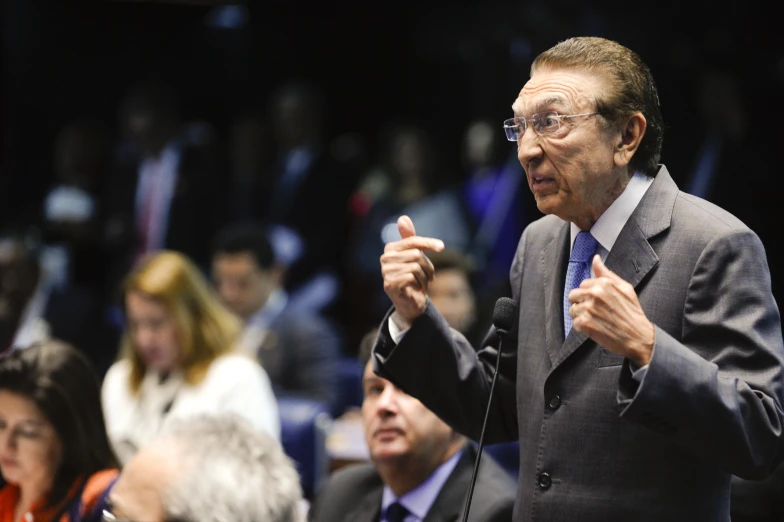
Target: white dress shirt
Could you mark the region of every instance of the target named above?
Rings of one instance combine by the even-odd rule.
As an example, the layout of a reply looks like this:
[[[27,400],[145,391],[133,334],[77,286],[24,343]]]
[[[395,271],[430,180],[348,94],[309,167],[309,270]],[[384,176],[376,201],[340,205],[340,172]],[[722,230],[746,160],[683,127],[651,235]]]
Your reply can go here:
[[[145,241],[143,248],[145,252],[155,251],[164,247],[168,228],[168,218],[171,205],[177,183],[181,152],[178,144],[170,142],[157,158],[148,157],[143,160],[139,167],[139,178],[136,194],[136,208],[137,227]]]

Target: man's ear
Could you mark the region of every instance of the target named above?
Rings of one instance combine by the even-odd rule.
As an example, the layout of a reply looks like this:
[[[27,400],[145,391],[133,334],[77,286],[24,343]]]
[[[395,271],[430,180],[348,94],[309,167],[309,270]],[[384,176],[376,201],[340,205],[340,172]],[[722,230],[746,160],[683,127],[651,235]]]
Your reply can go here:
[[[616,166],[621,167],[627,166],[636,152],[642,140],[647,128],[647,122],[642,113],[638,112],[626,118],[621,129],[620,135],[617,136],[616,150],[614,156],[614,162]]]

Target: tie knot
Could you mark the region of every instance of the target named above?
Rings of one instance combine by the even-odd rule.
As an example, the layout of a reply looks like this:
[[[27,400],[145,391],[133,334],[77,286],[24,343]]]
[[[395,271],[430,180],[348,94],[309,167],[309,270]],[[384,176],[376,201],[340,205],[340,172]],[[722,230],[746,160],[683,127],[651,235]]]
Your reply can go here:
[[[576,237],[572,250],[570,261],[581,262],[586,262],[590,260],[591,256],[595,253],[598,242],[589,232],[581,231]]]
[[[398,502],[394,502],[388,506],[386,513],[386,518],[387,522],[403,522],[405,518],[409,513],[408,509],[407,509]]]

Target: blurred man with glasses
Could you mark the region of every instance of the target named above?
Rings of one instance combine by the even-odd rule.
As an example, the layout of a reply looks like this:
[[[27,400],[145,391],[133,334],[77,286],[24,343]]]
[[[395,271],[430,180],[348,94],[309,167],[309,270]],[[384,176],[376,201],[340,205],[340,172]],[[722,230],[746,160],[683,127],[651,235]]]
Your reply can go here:
[[[109,496],[109,508],[103,511],[103,521],[110,522],[297,522],[304,519],[301,487],[296,469],[277,441],[253,428],[238,416],[226,413],[193,417],[173,424],[153,442],[141,449],[126,465]]]
[[[784,455],[784,351],[780,316],[773,295],[764,249],[757,235],[731,214],[712,204],[681,192],[659,160],[664,130],[657,91],[649,69],[633,51],[603,38],[581,37],[563,41],[534,59],[530,77],[513,104],[513,117],[503,124],[507,137],[514,142],[539,210],[546,214],[524,231],[509,275],[517,312],[510,333],[503,341],[500,374],[487,428],[487,443],[520,439],[521,457],[515,520],[729,521],[730,474],[756,479],[767,476]],[[493,328],[478,351],[449,326],[427,297],[434,267],[422,251],[444,249],[441,240],[417,236],[412,221],[405,215],[397,222],[403,240],[388,244],[381,261],[385,289],[394,306],[383,325],[374,350],[375,371],[418,399],[461,433],[479,438],[500,339]]]

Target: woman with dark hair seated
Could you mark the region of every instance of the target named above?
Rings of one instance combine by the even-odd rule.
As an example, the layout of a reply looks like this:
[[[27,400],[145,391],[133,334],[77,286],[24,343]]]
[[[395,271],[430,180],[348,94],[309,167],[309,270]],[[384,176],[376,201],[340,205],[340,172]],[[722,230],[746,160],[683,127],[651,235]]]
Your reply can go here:
[[[12,352],[0,360],[0,473],[7,485],[0,490],[0,522],[70,522],[99,519],[106,492],[117,476],[117,465],[106,434],[100,400],[100,388],[97,375],[87,358],[70,345],[53,340],[39,343],[28,348]]]

